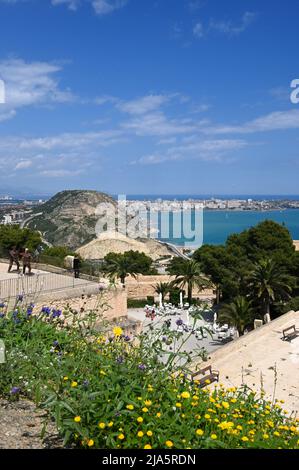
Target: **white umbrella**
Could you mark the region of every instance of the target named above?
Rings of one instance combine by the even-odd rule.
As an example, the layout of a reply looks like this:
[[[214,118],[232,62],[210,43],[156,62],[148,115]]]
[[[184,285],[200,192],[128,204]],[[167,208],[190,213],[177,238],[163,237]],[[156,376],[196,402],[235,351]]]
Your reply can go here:
[[[162,293],[160,293],[159,296],[159,307],[162,308],[163,306],[163,302]]]
[[[183,293],[181,290],[180,295],[180,307],[183,307]]]

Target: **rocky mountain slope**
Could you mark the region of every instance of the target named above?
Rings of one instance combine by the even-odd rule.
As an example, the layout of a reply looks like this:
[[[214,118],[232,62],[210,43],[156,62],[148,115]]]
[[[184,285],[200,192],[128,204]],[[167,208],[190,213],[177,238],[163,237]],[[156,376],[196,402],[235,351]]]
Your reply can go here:
[[[87,190],[69,190],[58,193],[43,205],[35,209],[36,215],[28,222],[28,226],[33,229],[38,230],[42,233],[44,239],[54,245],[64,245],[69,247],[75,249],[93,240],[96,236],[95,229],[98,218],[95,212],[97,206],[101,203],[109,203],[115,205],[115,200],[107,194],[95,191]]]

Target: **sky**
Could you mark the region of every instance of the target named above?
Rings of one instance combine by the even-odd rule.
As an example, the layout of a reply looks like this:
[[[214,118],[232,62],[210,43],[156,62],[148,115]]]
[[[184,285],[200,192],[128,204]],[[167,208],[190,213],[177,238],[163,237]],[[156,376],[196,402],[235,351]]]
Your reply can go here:
[[[5,103],[0,103],[0,193],[19,190],[49,195],[64,189],[93,189],[117,194],[298,194],[299,150],[299,104],[291,102],[291,81],[299,79],[298,30],[299,3],[293,0],[164,0],[0,0],[0,77],[5,89]]]

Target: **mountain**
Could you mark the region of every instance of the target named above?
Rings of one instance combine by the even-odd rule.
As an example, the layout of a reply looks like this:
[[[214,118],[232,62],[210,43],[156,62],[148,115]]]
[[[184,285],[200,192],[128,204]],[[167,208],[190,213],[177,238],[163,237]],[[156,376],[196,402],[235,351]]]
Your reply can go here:
[[[32,215],[32,219],[28,221],[27,226],[41,232],[45,240],[54,245],[63,245],[75,249],[93,240],[96,237],[95,228],[99,217],[94,213],[97,206],[102,203],[109,203],[116,206],[115,200],[107,194],[91,190],[66,190],[58,193],[43,205],[35,208]]]

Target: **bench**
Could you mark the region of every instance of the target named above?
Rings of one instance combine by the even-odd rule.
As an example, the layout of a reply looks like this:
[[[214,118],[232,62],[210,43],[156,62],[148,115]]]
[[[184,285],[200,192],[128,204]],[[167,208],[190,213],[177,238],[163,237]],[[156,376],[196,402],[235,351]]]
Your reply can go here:
[[[288,341],[293,339],[298,336],[299,331],[297,330],[295,325],[293,325],[283,330],[283,340],[286,341],[286,340]]]
[[[213,370],[212,371],[212,366],[210,365],[191,374],[191,381],[194,382],[194,381],[198,382],[198,384],[199,388],[203,388],[210,384],[211,383],[215,382],[219,382],[219,371]]]

